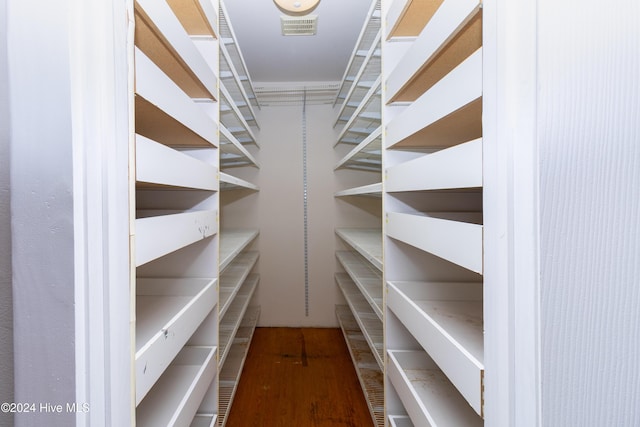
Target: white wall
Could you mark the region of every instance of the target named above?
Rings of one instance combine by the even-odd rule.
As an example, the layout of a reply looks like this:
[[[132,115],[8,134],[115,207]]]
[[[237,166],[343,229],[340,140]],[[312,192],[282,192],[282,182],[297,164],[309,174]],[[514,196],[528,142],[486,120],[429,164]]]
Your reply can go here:
[[[333,170],[337,159],[333,147],[336,132],[333,128],[334,109],[329,105],[307,105],[308,225],[309,294],[309,315],[305,316],[304,267],[302,133],[302,105],[296,106],[267,106],[258,111],[260,149],[257,155],[262,167],[241,176],[260,185],[260,193],[240,198],[231,204],[226,203],[222,214],[223,227],[259,224],[260,232],[257,248],[260,252],[259,266],[260,282],[254,302],[262,306],[259,326],[318,327],[337,327],[334,305],[343,301],[334,279],[337,263],[335,257],[336,237],[334,232],[336,225],[348,220],[356,208],[336,204],[333,194],[338,189],[346,188],[343,178],[336,177]],[[360,212],[362,226],[380,221],[372,215]],[[222,200],[229,200],[229,195],[223,195]]]
[[[66,3],[25,0],[10,1],[8,10],[9,66],[11,129],[11,191],[15,368],[15,402],[35,402],[37,411],[29,414],[16,414],[15,426],[74,426],[75,413],[54,414],[39,411],[39,403],[63,404],[75,401],[74,295],[72,166],[68,40]]]
[[[538,70],[539,74],[538,125],[540,193],[540,282],[542,426],[635,426],[640,425],[640,242],[640,31],[640,4],[635,0],[615,0],[606,3],[574,0],[538,0]]]
[[[9,111],[9,95],[7,57],[6,10],[6,0],[0,0],[0,402],[14,402],[13,393],[13,319],[11,269],[11,242],[10,197],[9,126],[10,122]],[[0,412],[0,426],[13,427],[13,415]]]

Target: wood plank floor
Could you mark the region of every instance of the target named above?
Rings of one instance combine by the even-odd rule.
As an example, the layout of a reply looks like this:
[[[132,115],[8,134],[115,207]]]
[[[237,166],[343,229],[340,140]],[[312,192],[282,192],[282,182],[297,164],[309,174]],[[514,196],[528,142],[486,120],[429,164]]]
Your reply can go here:
[[[227,427],[260,427],[264,426],[301,427],[335,427],[339,426],[362,427],[372,427],[373,423],[340,329],[324,328],[257,328],[254,334],[237,391],[226,423]]]

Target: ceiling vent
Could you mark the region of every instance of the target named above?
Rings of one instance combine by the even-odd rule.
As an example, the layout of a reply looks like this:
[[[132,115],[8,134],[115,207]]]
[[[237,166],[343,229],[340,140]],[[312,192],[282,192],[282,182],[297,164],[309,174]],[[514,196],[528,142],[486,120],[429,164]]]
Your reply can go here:
[[[317,31],[317,15],[307,15],[305,16],[281,16],[281,23],[282,35],[289,36],[298,35],[296,36],[305,35],[315,35]]]

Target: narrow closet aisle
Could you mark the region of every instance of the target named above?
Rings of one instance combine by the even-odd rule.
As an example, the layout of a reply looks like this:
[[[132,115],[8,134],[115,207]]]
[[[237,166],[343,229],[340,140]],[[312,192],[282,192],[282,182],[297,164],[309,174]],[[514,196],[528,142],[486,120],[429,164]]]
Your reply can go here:
[[[231,411],[227,420],[227,427],[261,426],[297,426],[330,427],[350,426],[367,427],[373,424],[346,346],[339,330],[334,328],[257,328],[254,335]]]

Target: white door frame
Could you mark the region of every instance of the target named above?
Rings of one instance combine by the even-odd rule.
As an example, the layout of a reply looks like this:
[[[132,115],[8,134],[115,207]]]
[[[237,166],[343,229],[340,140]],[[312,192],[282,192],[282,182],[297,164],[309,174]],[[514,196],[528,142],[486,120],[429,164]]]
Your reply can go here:
[[[529,0],[485,0],[483,4],[483,50],[484,54],[483,83],[483,135],[485,262],[484,268],[485,292],[484,312],[485,326],[485,420],[489,426],[540,426],[540,386],[539,292],[538,169],[536,123],[537,103],[537,2]]]

